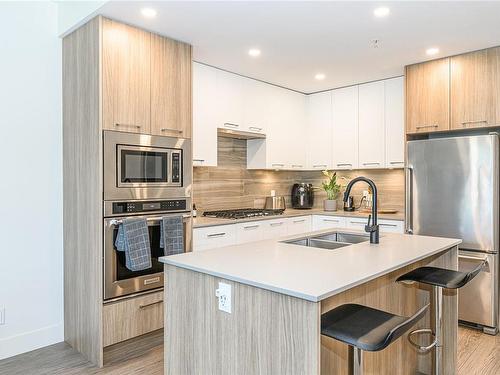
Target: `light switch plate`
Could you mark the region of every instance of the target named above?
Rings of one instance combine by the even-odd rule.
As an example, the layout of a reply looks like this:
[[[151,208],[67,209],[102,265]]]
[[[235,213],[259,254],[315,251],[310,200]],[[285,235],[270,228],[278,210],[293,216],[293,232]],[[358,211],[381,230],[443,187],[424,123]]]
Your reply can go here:
[[[218,288],[215,293],[218,300],[218,309],[227,313],[231,313],[231,285],[226,283],[220,282],[219,281]]]

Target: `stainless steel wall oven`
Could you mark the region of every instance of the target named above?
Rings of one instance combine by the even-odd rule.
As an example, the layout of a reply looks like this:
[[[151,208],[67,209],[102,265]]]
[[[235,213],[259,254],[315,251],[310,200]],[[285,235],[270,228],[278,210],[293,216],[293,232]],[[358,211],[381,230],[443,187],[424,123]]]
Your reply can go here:
[[[171,213],[162,212],[146,215],[136,215],[109,217],[104,219],[104,299],[107,300],[153,289],[162,288],[164,280],[163,273],[163,264],[158,261],[159,257],[164,256],[164,252],[160,245],[160,222],[163,216],[174,215],[183,215],[184,247],[185,252],[190,251],[191,247],[192,218],[188,211]],[[126,266],[125,253],[117,251],[115,245],[119,224],[126,218],[146,218],[149,232],[149,237],[151,248],[152,267],[142,271],[131,271]],[[133,205],[136,207],[140,205],[148,206],[158,204],[176,206],[174,205],[185,206],[184,202],[173,200],[175,201],[149,202],[119,202],[125,206]]]

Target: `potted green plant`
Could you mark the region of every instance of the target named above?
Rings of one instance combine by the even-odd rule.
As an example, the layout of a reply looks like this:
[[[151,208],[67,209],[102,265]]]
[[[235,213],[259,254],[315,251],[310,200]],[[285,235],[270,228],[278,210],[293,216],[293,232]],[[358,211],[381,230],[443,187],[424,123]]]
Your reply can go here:
[[[327,199],[324,202],[324,211],[337,211],[337,199],[341,189],[341,185],[337,183],[337,176],[336,172],[333,172],[326,170],[322,172],[324,176],[328,179],[322,183],[322,186],[325,191],[327,195]]]

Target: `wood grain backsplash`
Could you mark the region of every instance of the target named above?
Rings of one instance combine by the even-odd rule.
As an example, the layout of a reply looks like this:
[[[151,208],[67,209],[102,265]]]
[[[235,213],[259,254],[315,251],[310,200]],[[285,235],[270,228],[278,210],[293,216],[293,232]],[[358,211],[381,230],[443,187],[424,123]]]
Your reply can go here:
[[[316,187],[320,188],[324,178],[321,171],[286,171],[246,170],[246,141],[220,137],[218,137],[218,167],[195,167],[193,178],[193,201],[199,211],[241,208],[263,208],[266,195],[270,195],[270,190],[275,190],[277,195],[283,195],[286,199],[287,207],[291,207],[291,189],[293,184],[297,182],[311,183]],[[350,179],[362,175],[373,180],[378,188],[380,208],[393,208],[403,213],[404,207],[404,171],[400,169],[388,169],[384,170],[371,170],[339,171],[338,176],[346,178],[340,180],[344,187]],[[366,184],[360,183],[354,186],[352,193],[355,199],[355,204],[358,205],[362,195],[362,191],[367,189]],[[314,207],[322,207],[326,194],[322,189],[318,189],[315,193]],[[338,198],[339,204],[341,204],[341,197]]]

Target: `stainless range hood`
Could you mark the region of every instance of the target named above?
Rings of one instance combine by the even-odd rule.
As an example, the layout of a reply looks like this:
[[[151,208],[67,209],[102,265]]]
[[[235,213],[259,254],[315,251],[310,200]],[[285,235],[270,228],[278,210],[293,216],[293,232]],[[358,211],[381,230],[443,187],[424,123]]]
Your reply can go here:
[[[218,128],[218,136],[222,137],[240,139],[244,140],[261,139],[266,139],[266,135],[264,134],[257,133],[244,131],[224,128]]]

